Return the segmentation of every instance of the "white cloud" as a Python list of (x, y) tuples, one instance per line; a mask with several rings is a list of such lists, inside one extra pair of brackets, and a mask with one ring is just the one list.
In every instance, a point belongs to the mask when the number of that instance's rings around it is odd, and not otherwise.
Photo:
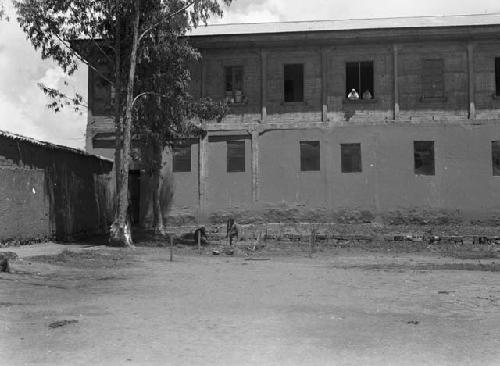
[(46, 108), (48, 100), (36, 84), (42, 82), (51, 87), (63, 88), (65, 79), (70, 86), (64, 90), (71, 94), (77, 91), (86, 97), (87, 91), (87, 78), (85, 68), (69, 77), (53, 62), (49, 60), (42, 60), (39, 54), (25, 38), (24, 34), (12, 17), (10, 22), (0, 21), (0, 129), (59, 144), (80, 148), (84, 147), (84, 134), (86, 122), (86, 115), (80, 115), (69, 109), (56, 114)]
[(51, 88), (56, 88), (61, 87), (61, 84), (66, 77), (66, 75), (61, 68), (50, 68), (46, 70), (44, 76), (38, 81)]
[[(458, 1), (454, 0), (421, 0), (417, 1), (409, 0), (358, 0), (354, 1), (340, 0), (235, 0), (225, 12), (224, 23), (232, 22), (232, 19), (243, 18), (252, 14), (266, 11), (283, 21), (302, 20), (341, 19), (349, 19), (370, 18), (429, 15), (444, 15), (475, 14), (489, 12), (500, 12), (500, 2), (495, 0)], [(252, 17), (252, 21), (258, 21), (258, 17)]]

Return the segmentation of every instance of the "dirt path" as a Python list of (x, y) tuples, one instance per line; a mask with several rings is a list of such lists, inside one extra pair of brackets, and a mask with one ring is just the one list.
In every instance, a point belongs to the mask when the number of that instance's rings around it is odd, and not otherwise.
[[(299, 256), (272, 257), (267, 261), (247, 261), (242, 258), (207, 256), (176, 256), (174, 263), (168, 261), (168, 249), (138, 249), (131, 255), (121, 255), (119, 250), (100, 249), (96, 252), (116, 257), (108, 263), (84, 261), (64, 266), (25, 260), (13, 264), (17, 274), (0, 274), (0, 352), (3, 365), (322, 365), (500, 365), (500, 272), (444, 270), (414, 270), (415, 264), (459, 262), (448, 258), (416, 254), (394, 256), (380, 253), (339, 253), (310, 259)], [(51, 323), (64, 320), (79, 321), (52, 328)], [(75, 251), (95, 250), (75, 246)]]

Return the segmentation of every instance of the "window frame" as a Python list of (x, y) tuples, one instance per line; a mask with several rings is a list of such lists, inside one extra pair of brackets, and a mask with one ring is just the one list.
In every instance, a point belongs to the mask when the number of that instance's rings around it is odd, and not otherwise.
[[(319, 172), (321, 169), (321, 142), (318, 140), (299, 140), (300, 162), (300, 172)], [(313, 151), (314, 155), (312, 156), (306, 156), (307, 152), (305, 147), (308, 146), (318, 150)]]
[[(492, 169), (492, 175), (495, 176), (500, 176), (500, 140), (495, 140), (491, 141), (491, 149)], [(496, 160), (498, 164), (494, 164)]]
[[(413, 141), (414, 170), (414, 175), (429, 176), (436, 176), (435, 147), (435, 141), (431, 140), (419, 140), (417, 141)], [(432, 148), (432, 163), (431, 168), (425, 168), (424, 165), (425, 156), (422, 158), (422, 154), (426, 152), (421, 148), (417, 150), (417, 145), (423, 145), (428, 143)], [(420, 160), (421, 164), (420, 166), (417, 166), (417, 162)]]
[[(351, 100), (347, 98), (349, 94), (353, 88), (348, 85), (350, 77), (348, 77), (348, 70), (350, 66), (356, 66), (357, 70), (358, 77), (358, 84), (356, 90), (359, 96), (358, 102), (360, 100), (366, 101), (371, 100), (375, 100), (375, 62), (372, 60), (368, 60), (364, 61), (345, 61), (345, 86), (346, 90), (344, 96), (345, 100)], [(363, 98), (364, 91), (362, 85), (364, 84), (362, 80), (362, 64), (369, 64), (371, 67), (371, 82), (367, 83), (371, 86), (371, 90), (368, 88), (371, 94), (371, 98), (367, 99)]]
[[(283, 66), (283, 101), (285, 104), (292, 103), (305, 103), (305, 63), (284, 63)], [(287, 78), (287, 68), (297, 67), (300, 66), (301, 70), (301, 86), (297, 89), (299, 92), (295, 91), (295, 83), (292, 95), (293, 95), (293, 100), (287, 100), (287, 96), (290, 94), (286, 92), (287, 86), (287, 81), (298, 81), (294, 79)]]
[[(186, 143), (179, 143), (171, 146), (172, 156), (172, 173), (190, 173), (192, 170), (192, 144)], [(189, 148), (189, 158), (190, 159), (186, 158), (187, 153), (180, 153), (183, 151), (187, 151)], [(183, 165), (183, 162), (188, 162), (188, 165)], [(182, 155), (181, 159), (177, 158)], [(175, 151), (180, 149), (181, 151)]]
[[(234, 140), (226, 140), (226, 169), (227, 173), (241, 173), (246, 172), (246, 139), (236, 139)], [(242, 155), (238, 156), (230, 155), (232, 151), (234, 154), (234, 147), (238, 147), (242, 153)]]
[(500, 57), (495, 57), (494, 61), (495, 75), (495, 92), (494, 96), (496, 97), (500, 97)]
[[(340, 143), (341, 168), (341, 172), (346, 174), (355, 173), (362, 173), (362, 158), (361, 143)], [(347, 158), (347, 149), (350, 149), (354, 147), (358, 148), (356, 152), (358, 156), (354, 157), (357, 159), (353, 159), (352, 155), (349, 156), (349, 162), (350, 166), (348, 167), (347, 161), (346, 156)]]
[[(224, 65), (224, 94), (227, 101), (231, 103), (242, 103), (244, 94), (244, 73), (245, 73), (243, 65)], [(237, 73), (234, 71), (237, 70), (241, 73), (240, 78), (240, 88), (235, 88), (237, 77)], [(231, 84), (232, 88), (230, 91), (228, 88), (228, 79), (229, 73), (231, 76)], [(236, 91), (241, 91), (240, 97), (242, 99), (238, 102), (236, 102), (237, 96)]]
[[(114, 87), (100, 74), (92, 70), (92, 85), (91, 90), (92, 96), (91, 111), (94, 115), (99, 116), (104, 115), (108, 115), (112, 109), (114, 105), (115, 93)], [(107, 72), (107, 69), (102, 71), (103, 74)]]

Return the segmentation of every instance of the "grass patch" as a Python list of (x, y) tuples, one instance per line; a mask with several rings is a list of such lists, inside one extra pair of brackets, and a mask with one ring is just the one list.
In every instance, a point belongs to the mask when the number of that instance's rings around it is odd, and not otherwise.
[(120, 250), (114, 250), (110, 252), (102, 253), (102, 250), (95, 250), (73, 251), (66, 249), (56, 255), (42, 255), (29, 257), (25, 260), (36, 262), (46, 263), (54, 265), (69, 266), (80, 268), (92, 268), (115, 267), (132, 263), (134, 261), (131, 254), (128, 249)]

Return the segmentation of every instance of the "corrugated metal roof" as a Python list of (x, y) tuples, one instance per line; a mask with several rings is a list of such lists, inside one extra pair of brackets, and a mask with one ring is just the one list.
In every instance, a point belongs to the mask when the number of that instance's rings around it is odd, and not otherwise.
[(355, 30), (370, 29), (415, 28), (445, 27), (466, 26), (495, 25), (500, 25), (500, 13), (491, 13), (489, 14), (463, 15), (447, 16), (431, 16), (387, 18), (336, 20), (298, 21), (266, 23), (252, 23), (218, 24), (205, 26), (201, 26), (191, 31), (188, 35), (193, 37), (200, 36), (231, 35), (258, 34), (302, 32)]
[(53, 144), (45, 141), (41, 141), (21, 135), (2, 130), (0, 130), (0, 136), (12, 139), (13, 140), (17, 140), (27, 142), (36, 145), (54, 149), (58, 149), (70, 152), (81, 155), (92, 157), (111, 162), (114, 160), (104, 157), (87, 153), (86, 151), (61, 145)]

